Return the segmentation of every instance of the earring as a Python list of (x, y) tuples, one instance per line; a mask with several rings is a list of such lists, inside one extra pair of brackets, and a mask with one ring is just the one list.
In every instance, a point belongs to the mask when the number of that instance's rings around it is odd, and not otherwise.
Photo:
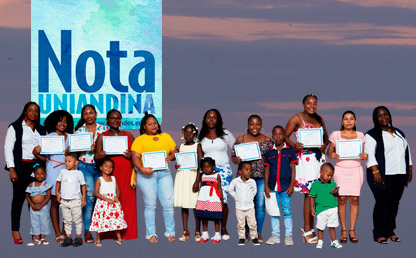
[(26, 116), (22, 119), (25, 121), (29, 120), (27, 119), (29, 118), (25, 115)]

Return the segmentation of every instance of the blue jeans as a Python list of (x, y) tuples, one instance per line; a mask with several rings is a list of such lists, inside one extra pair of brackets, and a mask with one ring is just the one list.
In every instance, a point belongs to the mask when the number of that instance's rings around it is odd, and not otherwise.
[[(285, 233), (286, 236), (291, 236), (292, 234), (293, 223), (292, 219), (291, 208), (291, 196), (287, 195), (286, 191), (281, 191), (283, 192), (276, 192), (276, 197), (277, 203), (279, 207), (282, 211), (284, 217)], [(280, 236), (280, 216), (271, 216), (272, 234), (273, 235)], [(280, 203), (279, 201), (280, 198)]]
[(144, 213), (146, 228), (146, 239), (156, 235), (155, 220), (155, 211), (158, 197), (161, 204), (162, 205), (166, 231), (164, 236), (175, 236), (175, 227), (173, 201), (174, 194), (173, 189), (173, 182), (170, 170), (166, 169), (167, 170), (161, 170), (155, 171), (150, 175), (146, 175), (140, 172), (137, 174), (138, 186), (141, 191), (142, 192), (145, 206)]
[(82, 161), (79, 161), (78, 168), (78, 170), (82, 171), (86, 184), (86, 196), (87, 194), (86, 202), (87, 200), (86, 206), (84, 206), (82, 210), (83, 214), (84, 229), (85, 231), (89, 231), (91, 219), (95, 204), (96, 198), (94, 195), (95, 183), (98, 178), (100, 175), (99, 170), (95, 168), (95, 164), (90, 163), (86, 163)]
[[(262, 178), (260, 179), (254, 179), (256, 183), (257, 189), (257, 193), (254, 199), (255, 209), (255, 213), (257, 225), (257, 235), (261, 235), (263, 225), (265, 216), (265, 206), (264, 185), (264, 179)], [(246, 226), (246, 234), (248, 237), (249, 233), (249, 229), (247, 225)]]

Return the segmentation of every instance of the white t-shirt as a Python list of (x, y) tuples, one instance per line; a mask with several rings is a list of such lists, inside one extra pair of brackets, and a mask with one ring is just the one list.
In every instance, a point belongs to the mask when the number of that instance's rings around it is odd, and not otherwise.
[(81, 186), (86, 184), (85, 181), (83, 173), (79, 170), (72, 170), (62, 169), (57, 179), (57, 181), (61, 182), (60, 192), (62, 200), (63, 199), (68, 200), (77, 199), (81, 199), (82, 195), (81, 194)]

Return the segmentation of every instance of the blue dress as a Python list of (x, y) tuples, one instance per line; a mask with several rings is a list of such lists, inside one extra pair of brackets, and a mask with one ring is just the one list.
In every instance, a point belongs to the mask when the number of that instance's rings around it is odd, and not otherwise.
[[(45, 204), (40, 211), (33, 211), (31, 207), (30, 208), (31, 229), (30, 233), (31, 235), (50, 234), (50, 221), (49, 204)], [(30, 198), (37, 195), (47, 195), (46, 191), (52, 187), (52, 185), (46, 182), (42, 182), (41, 186), (36, 187), (33, 181), (31, 188), (29, 185), (25, 191), (30, 194)]]

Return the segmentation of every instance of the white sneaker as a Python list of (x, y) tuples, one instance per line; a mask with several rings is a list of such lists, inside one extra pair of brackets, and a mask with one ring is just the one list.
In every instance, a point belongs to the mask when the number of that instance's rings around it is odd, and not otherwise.
[(339, 240), (335, 240), (331, 242), (331, 247), (339, 249), (340, 248), (342, 248), (342, 245), (337, 241)]
[(280, 236), (275, 235), (271, 235), (273, 236), (270, 236), (266, 243), (268, 245), (279, 244), (280, 242)]
[(321, 249), (322, 249), (323, 245), (323, 240), (318, 240), (316, 247), (316, 248)]
[(290, 246), (294, 245), (294, 243), (293, 239), (291, 235), (287, 235), (289, 236), (285, 236), (285, 244), (286, 246)]

